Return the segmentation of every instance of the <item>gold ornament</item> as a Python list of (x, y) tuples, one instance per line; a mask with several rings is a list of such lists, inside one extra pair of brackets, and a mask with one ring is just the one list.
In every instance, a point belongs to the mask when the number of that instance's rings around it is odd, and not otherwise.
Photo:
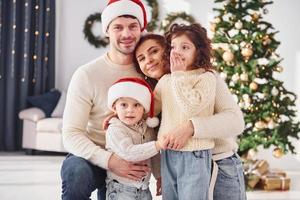
[(259, 121), (255, 123), (255, 128), (257, 128), (259, 130), (265, 128), (265, 123), (263, 121)]
[(263, 38), (263, 45), (265, 46), (271, 43), (271, 39), (270, 39), (269, 35), (265, 35)]
[(283, 71), (283, 67), (279, 66), (277, 66), (276, 69), (276, 71), (281, 72)]
[(227, 62), (231, 62), (232, 61), (234, 57), (233, 53), (229, 50), (227, 51), (225, 51), (222, 56), (223, 60)]
[(274, 129), (275, 125), (276, 125), (274, 121), (272, 120), (270, 120), (267, 125), (269, 129)]
[(272, 153), (275, 158), (281, 158), (284, 154), (283, 150), (281, 148), (277, 147), (273, 150), (273, 153)]
[(251, 82), (249, 86), (251, 90), (257, 90), (258, 86), (257, 83), (253, 82)]
[(242, 47), (241, 53), (243, 56), (244, 57), (247, 59), (249, 59), (249, 57), (251, 57), (253, 53), (253, 50), (251, 48), (247, 47), (243, 48)]
[(255, 13), (251, 15), (251, 17), (254, 22), (258, 20), (259, 18), (259, 14)]

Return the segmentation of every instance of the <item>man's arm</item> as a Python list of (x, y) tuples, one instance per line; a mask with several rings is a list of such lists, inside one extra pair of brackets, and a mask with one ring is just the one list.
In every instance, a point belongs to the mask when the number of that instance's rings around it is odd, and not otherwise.
[(77, 156), (81, 157), (102, 168), (107, 169), (108, 167), (108, 161), (111, 155), (111, 153), (98, 146), (91, 141), (87, 136), (86, 130), (89, 117), (91, 109), (93, 105), (93, 87), (88, 76), (87, 72), (80, 68), (74, 73), (72, 78), (68, 89), (67, 96), (66, 104), (63, 117), (63, 139), (64, 145), (67, 151)]

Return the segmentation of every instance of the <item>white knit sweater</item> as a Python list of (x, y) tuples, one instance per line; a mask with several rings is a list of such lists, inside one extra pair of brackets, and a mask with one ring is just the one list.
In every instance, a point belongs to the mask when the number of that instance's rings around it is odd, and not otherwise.
[[(156, 99), (155, 103), (156, 111), (160, 110), (161, 106), (162, 117), (158, 135), (161, 137), (167, 134), (175, 128), (179, 126), (193, 117), (205, 117), (212, 116), (214, 111), (216, 84), (216, 79), (214, 73), (210, 72), (206, 72), (201, 68), (196, 70), (174, 72), (166, 75), (161, 78), (155, 88), (154, 94)], [(191, 138), (181, 150), (182, 151), (190, 151), (210, 149), (214, 147), (214, 143), (213, 139), (200, 138)]]

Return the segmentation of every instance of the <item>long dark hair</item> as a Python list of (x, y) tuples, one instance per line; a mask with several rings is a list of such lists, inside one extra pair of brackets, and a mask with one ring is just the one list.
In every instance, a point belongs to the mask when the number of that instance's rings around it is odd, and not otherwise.
[(170, 48), (171, 42), (171, 40), (175, 37), (183, 35), (186, 35), (195, 46), (196, 48), (196, 58), (194, 63), (194, 67), (195, 66), (199, 68), (203, 68), (206, 70), (210, 71), (214, 68), (213, 67), (210, 60), (212, 56), (211, 40), (208, 38), (206, 29), (202, 27), (199, 23), (194, 23), (190, 25), (180, 24), (180, 25), (175, 23), (170, 27), (169, 31), (165, 33), (165, 37), (167, 41), (168, 45), (168, 53), (170, 53), (171, 47)]
[(141, 70), (138, 63), (136, 56), (136, 51), (142, 44), (148, 40), (155, 40), (164, 50), (163, 59), (165, 63), (164, 67), (168, 70), (165, 71), (169, 71), (169, 55), (167, 49), (168, 44), (164, 36), (158, 34), (148, 33), (150, 34), (143, 35), (140, 39), (138, 43), (136, 45), (135, 49), (133, 53), (133, 61), (135, 65), (136, 69), (136, 71), (144, 76), (146, 81), (149, 83), (152, 88), (153, 89), (157, 83), (157, 80), (149, 77), (146, 77)]

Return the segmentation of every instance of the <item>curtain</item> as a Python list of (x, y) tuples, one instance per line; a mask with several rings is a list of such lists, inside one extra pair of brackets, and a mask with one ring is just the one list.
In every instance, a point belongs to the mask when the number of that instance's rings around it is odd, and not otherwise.
[(55, 81), (55, 0), (0, 0), (0, 151), (13, 151), (21, 149), (22, 139), (22, 124), (18, 117), (18, 112), (27, 107), (26, 97), (43, 93), (54, 87)]

